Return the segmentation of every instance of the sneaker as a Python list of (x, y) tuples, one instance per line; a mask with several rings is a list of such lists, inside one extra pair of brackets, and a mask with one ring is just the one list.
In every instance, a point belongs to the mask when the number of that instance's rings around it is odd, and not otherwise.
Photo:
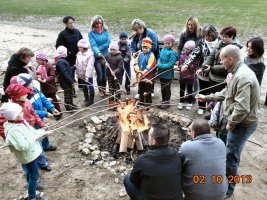
[(232, 197), (233, 193), (229, 194), (227, 193), (225, 197), (223, 198), (226, 199), (230, 199)]
[(45, 152), (50, 151), (54, 151), (58, 148), (56, 146), (52, 145), (51, 144), (48, 148), (44, 149)]
[(52, 171), (52, 167), (48, 165), (44, 167), (40, 167), (41, 170), (47, 171), (49, 171), (47, 172)]
[(139, 95), (140, 96), (138, 93), (136, 96), (135, 94), (135, 99), (139, 99)]
[(197, 113), (200, 115), (203, 115), (204, 114), (204, 110), (203, 109), (199, 109)]
[(183, 109), (184, 105), (184, 103), (178, 103), (178, 108), (179, 110)]
[(187, 104), (186, 107), (187, 110), (189, 110), (194, 106), (191, 104)]

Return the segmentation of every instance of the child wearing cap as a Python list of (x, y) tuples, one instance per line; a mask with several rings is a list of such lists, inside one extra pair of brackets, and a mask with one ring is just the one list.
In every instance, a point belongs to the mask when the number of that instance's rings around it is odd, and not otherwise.
[(143, 105), (148, 106), (152, 103), (152, 99), (151, 94), (153, 88), (152, 85), (152, 81), (149, 79), (153, 78), (154, 72), (156, 65), (156, 59), (154, 55), (151, 51), (152, 45), (152, 40), (148, 37), (147, 37), (143, 39), (142, 44), (142, 52), (136, 57), (134, 66), (134, 70), (137, 75), (137, 78), (139, 78), (138, 91), (140, 102), (140, 104), (145, 104)]
[[(22, 107), (22, 111), (24, 115), (24, 119), (28, 122), (30, 126), (34, 127), (38, 126), (39, 127), (45, 127), (45, 125), (39, 117), (35, 112), (31, 103), (27, 98), (27, 94), (29, 94), (31, 90), (29, 90), (23, 86), (18, 84), (12, 84), (8, 86), (8, 87), (5, 91), (5, 92), (11, 99), (13, 103), (16, 103)], [(38, 158), (38, 165), (40, 169), (47, 171), (51, 171), (52, 169), (48, 164), (44, 151)]]
[[(56, 117), (60, 113), (56, 110), (54, 105), (46, 98), (44, 94), (39, 91), (36, 87), (34, 87), (32, 76), (28, 74), (22, 73), (17, 76), (17, 82), (18, 84), (23, 86), (30, 90), (30, 92), (27, 97), (30, 101), (36, 113), (42, 120), (45, 118), (53, 118), (54, 114)], [(44, 151), (52, 151), (56, 150), (56, 147), (49, 143), (48, 137), (45, 137), (42, 141), (42, 143)], [(37, 129), (42, 127), (35, 125)], [(47, 111), (44, 110), (46, 107)]]
[(77, 45), (79, 49), (79, 51), (76, 58), (76, 65), (75, 63), (76, 69), (76, 74), (78, 78), (78, 83), (82, 84), (83, 91), (85, 99), (85, 104), (84, 104), (86, 107), (91, 105), (94, 103), (94, 99), (95, 91), (93, 85), (93, 79), (94, 63), (95, 59), (93, 53), (89, 47), (89, 42), (85, 39), (80, 39)]
[[(184, 46), (184, 50), (181, 55), (180, 58), (179, 63), (180, 75), (179, 79), (180, 83), (180, 103), (178, 103), (178, 109), (183, 109), (184, 106), (186, 106), (186, 109), (189, 110), (192, 108), (193, 96), (188, 94), (192, 94), (193, 92), (193, 86), (195, 78), (195, 72), (197, 67), (197, 63), (195, 62), (186, 68), (181, 69), (184, 63), (189, 57), (189, 56), (191, 53), (195, 48), (195, 42), (192, 40), (190, 40), (186, 42)], [(189, 96), (185, 98), (185, 92), (187, 89), (187, 93)], [(187, 100), (187, 105), (186, 103)]]
[(44, 199), (36, 195), (37, 183), (39, 175), (38, 169), (37, 158), (42, 154), (42, 149), (38, 140), (41, 136), (42, 137), (45, 133), (44, 129), (36, 130), (32, 127), (24, 120), (23, 116), (22, 107), (15, 103), (10, 102), (2, 105), (0, 109), (0, 114), (8, 121), (4, 125), (4, 129), (6, 136), (6, 143), (19, 162), (26, 168), (26, 173), (28, 185), (28, 199), (32, 200), (33, 199)]
[(120, 39), (118, 44), (119, 46), (119, 51), (120, 51), (122, 56), (124, 60), (124, 64), (125, 78), (125, 88), (128, 96), (130, 93), (130, 87), (129, 87), (131, 83), (131, 66), (130, 68), (131, 55), (130, 44), (127, 42), (128, 36), (126, 32), (121, 32), (119, 36), (119, 40)]
[(72, 89), (73, 91), (74, 85), (74, 80), (72, 76), (72, 72), (71, 67), (69, 63), (66, 59), (67, 53), (67, 48), (63, 46), (59, 46), (57, 49), (57, 55), (55, 59), (56, 63), (56, 70), (58, 74), (58, 80), (60, 84), (60, 85), (64, 91), (64, 101), (66, 110), (68, 111), (72, 110), (77, 109), (77, 107), (73, 102)]
[(111, 42), (109, 49), (110, 50), (106, 58), (107, 63), (105, 64), (107, 65), (109, 69), (107, 69), (107, 77), (108, 79), (109, 91), (111, 95), (115, 95), (115, 97), (113, 96), (109, 98), (109, 105), (112, 106), (121, 98), (121, 94), (117, 91), (120, 90), (120, 85), (122, 82), (123, 70), (124, 60), (122, 56), (120, 50), (119, 52), (119, 47), (117, 42)]
[(166, 35), (163, 39), (165, 47), (161, 50), (157, 65), (158, 71), (159, 76), (161, 84), (161, 89), (162, 99), (161, 103), (158, 107), (162, 109), (164, 109), (170, 107), (171, 87), (172, 80), (174, 77), (174, 70), (172, 70), (177, 59), (177, 49), (175, 45), (174, 46), (175, 40), (173, 36), (174, 35)]
[[(53, 66), (49, 63), (47, 54), (46, 54), (43, 52), (38, 52), (36, 55), (36, 61), (38, 64), (36, 72), (36, 78), (40, 83), (41, 87), (41, 91), (47, 98), (51, 98), (52, 100), (52, 102), (57, 110), (57, 111), (61, 112), (60, 106), (57, 99), (56, 94), (57, 91), (55, 77), (55, 70)], [(61, 118), (61, 113), (60, 115), (54, 117), (58, 120)]]

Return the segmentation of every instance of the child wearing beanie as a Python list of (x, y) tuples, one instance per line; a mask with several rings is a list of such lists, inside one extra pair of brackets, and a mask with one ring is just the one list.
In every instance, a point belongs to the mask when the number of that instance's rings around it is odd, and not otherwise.
[(94, 99), (95, 91), (93, 85), (93, 77), (94, 63), (95, 59), (93, 53), (89, 47), (89, 42), (85, 39), (81, 39), (77, 44), (79, 51), (76, 57), (76, 65), (75, 63), (76, 69), (76, 74), (78, 78), (78, 83), (82, 84), (81, 86), (83, 89), (84, 96), (85, 100), (85, 104), (84, 104), (86, 107), (91, 105), (94, 103)]
[(130, 95), (130, 87), (129, 87), (131, 83), (131, 67), (130, 69), (131, 54), (130, 45), (127, 40), (128, 38), (128, 36), (126, 32), (121, 32), (119, 36), (119, 40), (120, 39), (118, 44), (119, 46), (119, 51), (120, 51), (122, 56), (124, 60), (124, 64), (125, 80), (125, 87), (127, 95)]
[(154, 55), (151, 51), (152, 45), (152, 40), (148, 37), (147, 37), (143, 39), (142, 44), (142, 52), (136, 57), (134, 66), (134, 70), (137, 76), (137, 79), (139, 79), (138, 90), (140, 104), (143, 104), (144, 106), (148, 106), (152, 103), (152, 99), (151, 94), (153, 88), (152, 86), (153, 82), (149, 79), (153, 78), (154, 72), (156, 65), (156, 59)]
[[(42, 92), (41, 92), (34, 86), (32, 77), (28, 74), (22, 73), (17, 76), (17, 80), (18, 84), (23, 86), (30, 90), (30, 92), (27, 97), (27, 98), (31, 103), (36, 113), (42, 120), (49, 117), (52, 118), (55, 116), (59, 115), (59, 113), (55, 108), (55, 107), (45, 96)], [(45, 137), (42, 141), (42, 143), (44, 151), (51, 151), (56, 150), (56, 147), (49, 143), (48, 137)], [(35, 128), (43, 128), (41, 127), (36, 125)], [(46, 109), (48, 111), (45, 111), (45, 107)]]
[(58, 80), (60, 84), (60, 85), (64, 91), (64, 101), (66, 110), (68, 111), (72, 110), (77, 109), (77, 107), (73, 102), (73, 93), (72, 91), (74, 87), (74, 80), (72, 75), (72, 71), (71, 67), (69, 63), (66, 59), (67, 53), (67, 48), (63, 46), (59, 46), (57, 49), (57, 53), (56, 60), (57, 60), (56, 65), (56, 70), (58, 74)]
[[(13, 103), (16, 103), (22, 107), (22, 111), (24, 115), (24, 119), (28, 122), (30, 126), (35, 127), (44, 127), (45, 125), (40, 118), (35, 112), (31, 103), (27, 98), (27, 96), (30, 92), (30, 90), (29, 90), (23, 86), (18, 84), (13, 84), (9, 85), (5, 91), (5, 92), (11, 99)], [(38, 165), (40, 169), (47, 171), (51, 171), (52, 169), (48, 164), (44, 151), (38, 158)], [(24, 170), (25, 172), (25, 167)]]
[[(121, 97), (121, 95), (118, 91), (120, 90), (120, 86), (122, 82), (123, 70), (124, 60), (119, 49), (118, 43), (114, 41), (115, 42), (111, 42), (109, 49), (110, 50), (107, 56), (106, 57), (106, 62), (107, 60), (106, 66), (110, 69), (107, 69), (107, 74), (109, 89), (110, 94), (113, 95), (113, 96), (109, 98), (109, 104), (110, 106), (114, 106), (118, 101)], [(114, 96), (115, 94), (115, 98)]]
[[(193, 86), (195, 78), (195, 72), (197, 67), (197, 63), (195, 62), (191, 64), (192, 65), (187, 68), (181, 69), (181, 68), (186, 60), (190, 57), (189, 56), (191, 53), (195, 48), (195, 42), (192, 40), (190, 40), (186, 42), (184, 46), (184, 50), (181, 55), (180, 58), (179, 63), (180, 75), (179, 79), (180, 83), (180, 103), (178, 103), (178, 109), (182, 110), (185, 105), (186, 107), (186, 109), (189, 110), (192, 108), (193, 96), (191, 95), (187, 96), (189, 97), (184, 98), (185, 94), (186, 89), (187, 90), (187, 94), (192, 94), (193, 92)], [(186, 103), (187, 100), (187, 105)]]
[[(54, 67), (50, 64), (48, 60), (48, 56), (43, 52), (38, 52), (36, 55), (36, 61), (38, 64), (36, 72), (36, 78), (40, 83), (41, 87), (41, 91), (47, 98), (51, 98), (52, 100), (52, 102), (57, 110), (57, 111), (61, 112), (60, 106), (57, 99), (56, 94), (57, 91), (55, 77), (56, 76)], [(58, 120), (61, 118), (61, 115), (59, 115), (54, 117)]]
[(36, 130), (32, 127), (24, 120), (23, 115), (22, 108), (19, 104), (9, 102), (4, 104), (0, 108), (0, 114), (8, 121), (4, 125), (4, 129), (6, 136), (6, 143), (19, 162), (23, 165), (26, 170), (26, 173), (28, 185), (28, 199), (32, 200), (33, 199), (44, 199), (36, 195), (37, 183), (39, 175), (38, 169), (37, 158), (42, 154), (42, 149), (38, 140), (41, 136), (42, 137), (45, 133), (44, 129)]
[(174, 46), (175, 40), (173, 36), (174, 35), (166, 35), (163, 39), (165, 47), (161, 50), (157, 65), (161, 86), (161, 91), (162, 99), (161, 103), (158, 107), (162, 109), (164, 109), (170, 107), (171, 87), (172, 80), (174, 77), (174, 70), (172, 70), (177, 59), (177, 50), (175, 44)]

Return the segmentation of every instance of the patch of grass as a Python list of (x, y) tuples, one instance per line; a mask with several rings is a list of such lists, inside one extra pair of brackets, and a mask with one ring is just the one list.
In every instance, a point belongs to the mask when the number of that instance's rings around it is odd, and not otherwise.
[[(227, 25), (232, 25), (238, 29), (239, 35), (247, 35), (258, 34), (257, 32), (261, 30), (260, 36), (267, 33), (267, 11), (266, 13), (267, 4), (267, 0), (218, 0), (214, 1), (206, 0), (155, 0), (151, 1), (137, 0), (64, 0), (0, 0), (0, 16), (22, 17), (31, 15), (44, 17), (57, 16), (72, 15), (81, 23), (89, 23), (92, 16), (99, 14), (103, 16), (106, 20), (108, 25), (112, 28), (114, 27), (128, 31), (130, 30), (130, 23), (135, 18), (139, 18), (144, 20), (148, 26), (156, 30), (160, 30), (166, 33), (170, 31), (175, 32), (179, 29), (183, 28), (186, 20), (189, 16), (193, 15), (198, 17), (201, 25), (209, 23), (213, 24), (220, 28)], [(171, 30), (165, 27), (172, 27)]]

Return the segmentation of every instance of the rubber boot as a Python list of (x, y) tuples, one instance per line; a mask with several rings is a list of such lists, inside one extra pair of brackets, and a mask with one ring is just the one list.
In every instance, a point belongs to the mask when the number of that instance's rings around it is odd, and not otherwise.
[(89, 106), (93, 104), (94, 104), (94, 96), (95, 94), (94, 93), (90, 93), (89, 100)]
[(90, 105), (89, 98), (89, 94), (88, 93), (84, 93), (85, 101), (84, 106), (87, 107)]

